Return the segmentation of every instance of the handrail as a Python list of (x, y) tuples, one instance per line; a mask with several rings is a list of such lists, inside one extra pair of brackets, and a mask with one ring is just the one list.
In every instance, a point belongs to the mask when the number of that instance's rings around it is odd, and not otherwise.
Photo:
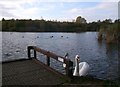
[(35, 46), (28, 46), (27, 50), (28, 48), (28, 58), (31, 59), (32, 58), (31, 55), (31, 50), (34, 50), (34, 58), (38, 58), (36, 56), (36, 51), (45, 55), (46, 55), (47, 61), (46, 59), (48, 68), (50, 65), (50, 58), (52, 58), (63, 63), (65, 65), (66, 75), (67, 76), (71, 78), (73, 75), (72, 68), (73, 70), (73, 62), (69, 59), (67, 59), (64, 57), (57, 55), (56, 54), (49, 51), (47, 51), (43, 49), (39, 48)]

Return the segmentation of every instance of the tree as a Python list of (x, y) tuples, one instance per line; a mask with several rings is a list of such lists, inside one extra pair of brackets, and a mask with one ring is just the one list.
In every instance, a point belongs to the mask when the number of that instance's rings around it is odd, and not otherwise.
[(2, 21), (5, 21), (4, 17), (3, 19), (2, 17)]
[(76, 19), (76, 23), (80, 23), (78, 24), (82, 23), (85, 24), (86, 22), (85, 18), (83, 18), (80, 16), (79, 15)]
[(98, 19), (97, 23), (101, 23), (100, 19), (99, 21)]
[(107, 19), (102, 22), (106, 23), (112, 23), (112, 19)]

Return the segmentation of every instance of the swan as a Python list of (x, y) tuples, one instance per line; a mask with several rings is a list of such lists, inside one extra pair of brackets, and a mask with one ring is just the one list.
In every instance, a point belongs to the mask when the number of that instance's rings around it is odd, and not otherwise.
[(89, 70), (89, 66), (87, 62), (80, 62), (80, 58), (79, 55), (76, 55), (75, 58), (75, 68), (73, 74), (73, 76), (86, 76)]

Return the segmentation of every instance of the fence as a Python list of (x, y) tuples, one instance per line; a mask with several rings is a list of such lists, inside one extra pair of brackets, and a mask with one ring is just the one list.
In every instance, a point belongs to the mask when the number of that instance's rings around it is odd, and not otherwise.
[[(64, 57), (57, 55), (56, 54), (49, 51), (47, 51), (43, 49), (39, 48), (35, 46), (28, 46), (28, 58), (30, 59), (34, 58), (37, 59), (37, 55), (36, 52), (38, 52), (44, 54), (46, 56), (46, 60), (47, 64), (46, 65), (47, 67), (45, 68), (50, 68), (50, 58), (52, 58), (63, 63), (64, 67), (65, 67), (66, 75), (67, 76), (71, 78), (73, 75), (73, 71), (72, 73), (73, 67), (73, 62), (69, 59), (67, 59)], [(31, 57), (31, 50), (35, 51), (34, 52), (33, 57)], [(58, 73), (54, 68), (53, 72), (57, 72)], [(43, 62), (42, 61), (42, 63), (43, 63)]]

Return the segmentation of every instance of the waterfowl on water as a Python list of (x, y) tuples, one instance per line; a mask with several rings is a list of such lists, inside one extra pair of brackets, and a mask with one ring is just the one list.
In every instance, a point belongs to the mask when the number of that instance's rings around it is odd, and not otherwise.
[(50, 38), (53, 38), (53, 36), (50, 36)]

